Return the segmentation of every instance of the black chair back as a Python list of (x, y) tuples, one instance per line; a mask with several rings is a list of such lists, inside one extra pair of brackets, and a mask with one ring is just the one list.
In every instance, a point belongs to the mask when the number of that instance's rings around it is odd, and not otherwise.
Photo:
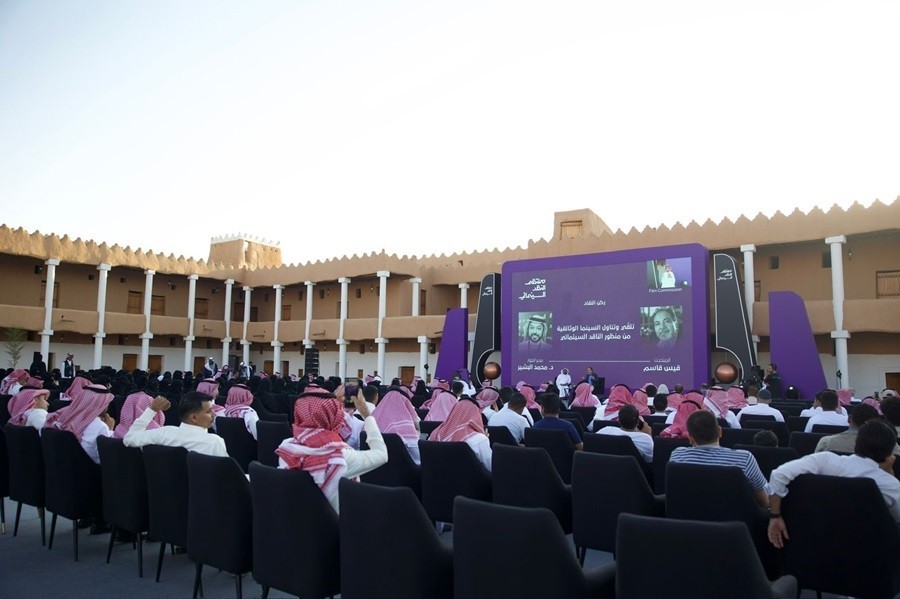
[(807, 423), (809, 419), (809, 416), (802, 417), (798, 415), (799, 416), (786, 416), (786, 423), (787, 427), (790, 432), (804, 432)]
[(228, 455), (234, 459), (245, 473), (248, 472), (249, 463), (257, 459), (257, 442), (247, 429), (243, 418), (235, 418), (220, 416), (215, 421), (217, 433), (224, 439)]
[(753, 421), (749, 421), (743, 425), (747, 428), (762, 430), (769, 430), (775, 433), (778, 439), (779, 447), (789, 447), (790, 433), (785, 422), (773, 421), (763, 421), (755, 420)]
[(75, 533), (75, 561), (78, 560), (77, 520), (85, 518), (102, 518), (102, 492), (100, 468), (86, 453), (75, 436), (71, 432), (53, 428), (46, 428), (42, 430), (41, 441), (46, 471), (46, 509), (53, 514), (49, 544), (52, 549), (56, 519), (61, 516), (72, 520)]
[(764, 422), (775, 422), (776, 420), (775, 416), (768, 414), (755, 414), (745, 413), (740, 419), (741, 427), (751, 427), (747, 423), (752, 421), (753, 422), (763, 421)]
[(756, 459), (762, 473), (764, 477), (768, 480), (773, 470), (783, 464), (796, 459), (800, 457), (796, 450), (790, 447), (768, 447), (749, 445), (743, 445), (737, 444), (733, 449), (742, 449), (750, 452)]
[[(529, 598), (564, 597), (568, 598), (583, 597), (612, 596), (615, 566), (611, 563), (600, 572), (586, 572), (582, 570), (554, 514), (545, 508), (528, 508), (500, 505), (460, 497), (455, 500), (453, 543), (454, 573), (454, 596), (474, 599), (504, 597)], [(542, 563), (540, 573), (532, 576), (515, 567), (498, 567), (495, 561), (484, 556), (503, 556), (503, 562), (511, 564), (529, 564), (539, 555)]]
[(795, 431), (790, 434), (789, 446), (796, 450), (800, 457), (814, 453), (817, 445), (820, 439), (828, 435), (824, 433), (808, 433)]
[(666, 517), (687, 520), (697, 520), (717, 522), (740, 521), (746, 525), (754, 541), (759, 557), (771, 579), (777, 578), (780, 574), (777, 553), (767, 538), (768, 512), (756, 503), (753, 492), (742, 470), (736, 467), (669, 462), (667, 467), (666, 494)]
[(664, 424), (667, 418), (667, 414), (652, 414), (643, 417), (644, 420), (652, 425), (657, 423)]
[(426, 436), (426, 440), (436, 428), (442, 424), (442, 421), (426, 421), (422, 420), (420, 423), (420, 433)]
[(149, 520), (149, 533), (153, 539), (160, 542), (160, 551), (157, 567), (156, 581), (159, 582), (163, 559), (167, 544), (182, 547), (187, 546), (188, 504), (189, 491), (187, 465), (187, 450), (182, 447), (173, 447), (157, 445), (149, 445), (142, 448), (147, 481)]
[(464, 442), (445, 442), (419, 441), (421, 459), (422, 487), (422, 503), (430, 518), (435, 521), (453, 522), (453, 501), (455, 497), (461, 496), (490, 501), (492, 492), (491, 475), (480, 462), (469, 445)]
[(584, 426), (583, 426), (581, 417), (576, 414), (561, 412), (559, 416), (560, 419), (565, 420), (572, 423), (578, 433), (579, 438), (583, 439), (586, 431)]
[[(267, 592), (270, 587), (301, 597), (326, 597), (336, 595), (341, 591), (340, 582), (339, 518), (320, 489), (306, 471), (271, 468), (255, 462), (250, 464), (250, 481), (253, 516), (253, 577)], [(298, 542), (298, 540), (314, 538), (315, 542)]]
[(252, 533), (253, 515), (249, 482), (235, 460), (229, 457), (217, 457), (189, 451), (187, 458), (189, 493), (187, 544), (188, 557), (196, 564), (195, 593), (199, 586), (202, 565), (209, 565), (236, 575), (237, 596), (241, 597), (241, 575), (253, 568)]
[(272, 467), (277, 467), (279, 458), (275, 455), (275, 451), (285, 439), (293, 436), (291, 425), (285, 422), (273, 422), (260, 420), (257, 424), (257, 460), (264, 465)]
[(664, 438), (655, 436), (652, 467), (653, 471), (653, 489), (655, 494), (660, 495), (665, 493), (666, 469), (671, 453), (678, 447), (689, 446), (689, 440), (682, 438)]
[(650, 485), (652, 485), (653, 477), (653, 471), (652, 464), (647, 462), (635, 446), (630, 437), (626, 436), (589, 433), (584, 437), (584, 451), (594, 453), (598, 453), (610, 455), (627, 456), (633, 457)]
[(572, 493), (573, 515), (573, 540), (579, 552), (579, 560), (583, 563), (587, 548), (614, 553), (619, 513), (624, 512), (663, 517), (665, 510), (664, 497), (654, 495), (635, 458), (626, 456), (584, 452), (575, 453), (573, 464)]
[(498, 445), (493, 449), (492, 466), (493, 503), (498, 504), (525, 507), (543, 507), (553, 511), (566, 535), (572, 532), (572, 495), (571, 486), (563, 483), (546, 451), (539, 448), (533, 448), (503, 445)]
[(491, 446), (498, 444), (517, 446), (519, 445), (512, 433), (506, 426), (488, 426), (487, 430)]
[(783, 547), (785, 572), (796, 576), (801, 587), (829, 593), (859, 597), (894, 597), (900, 590), (900, 534), (875, 481), (869, 478), (850, 478), (808, 474), (800, 476), (790, 483), (788, 495), (783, 500), (782, 511), (790, 536)]
[(618, 421), (604, 420), (598, 420), (600, 419), (594, 421), (593, 431), (595, 433), (601, 429), (609, 426), (618, 427), (620, 428), (620, 424)]
[[(569, 408), (569, 412), (579, 415), (583, 429), (585, 429), (590, 425), (594, 418), (596, 412), (598, 408), (595, 407), (583, 407), (575, 406)], [(602, 413), (602, 406), (600, 409)]]
[[(382, 435), (388, 452), (388, 461), (381, 466), (360, 476), (363, 482), (375, 485), (390, 487), (406, 487), (411, 489), (416, 496), (421, 499), (421, 467), (414, 462), (402, 437), (392, 433), (386, 433)], [(367, 448), (365, 441), (365, 432), (360, 434), (361, 448)]]
[(844, 425), (813, 424), (811, 432), (815, 433), (836, 434), (847, 431), (850, 426)]
[(571, 484), (572, 460), (575, 448), (569, 436), (565, 431), (552, 429), (538, 429), (530, 427), (525, 430), (524, 442), (526, 447), (536, 447), (544, 449), (549, 455), (560, 476), (565, 484)]
[(4, 432), (8, 454), (9, 482), (9, 498), (18, 503), (14, 531), (14, 537), (17, 533), (22, 503), (38, 508), (41, 520), (42, 546), (45, 542), (45, 523), (44, 512), (46, 492), (45, 468), (39, 432), (32, 427), (18, 426), (7, 423), (4, 427)]
[[(720, 596), (741, 599), (796, 598), (798, 591), (796, 578), (787, 576), (771, 584), (754, 550), (754, 546), (746, 527), (741, 522), (712, 522), (659, 518), (623, 513), (619, 518), (616, 554), (616, 597), (665, 597), (669, 599), (693, 599), (699, 596)], [(703, 576), (704, 591), (697, 588), (697, 579), (684, 575), (678, 560), (687, 554), (698, 563), (718, 563), (726, 553), (738, 562), (741, 568), (715, 568)], [(660, 559), (652, 577), (647, 574), (647, 555)]]
[[(341, 561), (344, 565), (341, 578), (341, 598), (387, 599), (452, 598), (453, 594), (453, 556), (451, 548), (441, 542), (427, 514), (413, 492), (409, 488), (377, 486), (343, 479), (340, 483), (340, 547)], [(389, 581), (389, 584), (373, 584), (373, 581)], [(386, 551), (384, 544), (389, 539), (390, 549)]]
[(532, 421), (535, 423), (542, 419), (543, 417), (542, 413), (541, 413), (540, 409), (536, 408), (527, 408), (529, 413), (532, 417)]
[(761, 429), (751, 428), (747, 427), (743, 428), (723, 428), (721, 437), (719, 442), (722, 447), (733, 448), (735, 444), (752, 444), (754, 436)]

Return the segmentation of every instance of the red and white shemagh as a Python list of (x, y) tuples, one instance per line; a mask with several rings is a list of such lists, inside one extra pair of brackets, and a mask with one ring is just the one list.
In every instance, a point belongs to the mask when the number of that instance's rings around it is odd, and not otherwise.
[(659, 433), (661, 437), (670, 438), (687, 438), (688, 434), (686, 424), (688, 417), (693, 413), (702, 409), (703, 398), (699, 393), (691, 392), (685, 395), (683, 400), (677, 410), (672, 424)]
[[(127, 433), (134, 421), (143, 414), (153, 401), (153, 397), (143, 391), (138, 391), (128, 395), (121, 409), (119, 422), (115, 428), (113, 434), (114, 438), (123, 439)], [(153, 430), (161, 427), (165, 425), (165, 414), (161, 411), (155, 413), (147, 427), (146, 430)]]
[(9, 394), (9, 391), (13, 384), (17, 383), (22, 379), (30, 376), (27, 370), (21, 369), (16, 369), (4, 378), (0, 384), (0, 394)]
[(436, 428), (428, 438), (432, 441), (455, 442), (464, 441), (473, 435), (479, 433), (484, 434), (481, 411), (476, 404), (468, 400), (462, 400), (455, 405), (448, 416), (441, 425)]
[(214, 379), (203, 379), (197, 386), (196, 391), (204, 394), (210, 396), (213, 400), (218, 396), (219, 392), (219, 387), (218, 382)]
[(62, 399), (65, 400), (72, 401), (81, 397), (84, 388), (90, 386), (91, 382), (87, 379), (83, 377), (75, 377), (69, 387), (64, 393)]
[(408, 398), (398, 390), (389, 390), (376, 406), (373, 415), (382, 433), (394, 433), (405, 439), (415, 440), (419, 439), (419, 432), (415, 426), (416, 412)]
[(713, 410), (717, 418), (726, 418), (729, 408), (728, 394), (724, 390), (718, 389), (710, 389), (707, 395), (707, 399), (715, 406), (715, 410)]
[(526, 409), (540, 409), (540, 405), (536, 401), (536, 394), (533, 388), (529, 385), (523, 382), (518, 382), (516, 389), (526, 398)]
[(477, 393), (475, 399), (481, 409), (485, 409), (496, 403), (500, 396), (498, 390), (488, 387), (486, 387)]
[(253, 399), (253, 394), (248, 388), (242, 385), (234, 385), (229, 390), (224, 411), (225, 416), (229, 417), (242, 418), (246, 412), (250, 409)]
[(80, 442), (85, 429), (107, 409), (114, 396), (103, 387), (87, 387), (82, 390), (79, 399), (73, 400), (70, 406), (65, 410), (65, 414), (60, 415), (55, 423), (56, 428), (72, 432)]
[(340, 401), (335, 398), (307, 397), (295, 402), (295, 412), (294, 437), (284, 440), (275, 452), (285, 463), (288, 469), (301, 469), (309, 473), (330, 502), (336, 495), (340, 478), (346, 470), (346, 462), (343, 456), (343, 450), (350, 447), (342, 440), (339, 432), (344, 422), (344, 412)]
[(836, 392), (840, 405), (844, 406), (848, 406), (851, 404), (852, 394), (849, 389), (840, 389), (836, 391)]
[(23, 389), (10, 399), (8, 406), (10, 416), (9, 423), (14, 425), (25, 426), (27, 419), (27, 412), (35, 407), (36, 399), (41, 396), (49, 399), (50, 391), (41, 389)]
[(595, 407), (600, 405), (600, 401), (592, 394), (592, 386), (586, 382), (582, 382), (575, 388), (575, 398), (570, 406), (575, 407)]
[(684, 399), (684, 395), (674, 392), (667, 395), (667, 407), (677, 410), (680, 405)]
[(445, 421), (453, 408), (459, 401), (457, 397), (448, 391), (441, 390), (435, 402), (434, 400), (425, 417), (424, 421)]
[[(604, 415), (610, 415), (618, 412), (626, 405), (633, 405), (641, 416), (649, 415), (650, 411), (646, 401), (637, 400), (626, 385), (618, 384), (613, 387), (610, 393), (607, 404), (604, 411)], [(645, 391), (642, 396), (646, 397)]]

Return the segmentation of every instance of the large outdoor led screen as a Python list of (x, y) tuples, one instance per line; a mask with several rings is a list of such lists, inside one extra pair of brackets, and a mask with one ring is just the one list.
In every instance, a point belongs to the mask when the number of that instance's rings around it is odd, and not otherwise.
[(708, 316), (708, 250), (699, 244), (682, 245), (595, 254), (506, 262), (502, 270), (502, 384), (509, 385), (521, 381), (534, 385), (554, 380), (563, 368), (568, 368), (574, 382), (582, 380), (588, 367), (606, 379), (606, 387), (621, 382), (633, 388), (649, 383), (682, 384), (688, 390), (708, 380), (710, 347)]

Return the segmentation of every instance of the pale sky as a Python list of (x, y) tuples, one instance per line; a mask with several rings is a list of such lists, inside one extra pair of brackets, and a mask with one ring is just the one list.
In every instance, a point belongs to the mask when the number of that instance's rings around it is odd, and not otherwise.
[(900, 195), (900, 36), (900, 1), (576, 1), (478, 0), (426, 1), (213, 0), (141, 1), (3, 0), (0, 8), (0, 223), (205, 259), (211, 236), (241, 232), (280, 241), (285, 262), (294, 263), (373, 251), (420, 255), (512, 247), (551, 236), (554, 211), (592, 208), (613, 230), (727, 217), (891, 200)]

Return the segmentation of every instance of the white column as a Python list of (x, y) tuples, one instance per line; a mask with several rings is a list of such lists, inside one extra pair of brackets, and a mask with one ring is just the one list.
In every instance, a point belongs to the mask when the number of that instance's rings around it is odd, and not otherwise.
[(222, 340), (222, 360), (220, 364), (220, 368), (223, 366), (228, 365), (230, 345), (233, 340), (231, 336), (231, 332), (230, 328), (232, 315), (232, 290), (234, 283), (234, 279), (227, 279), (225, 282), (225, 308), (224, 312), (225, 336)]
[(746, 244), (739, 247), (743, 254), (745, 307), (747, 311), (748, 323), (751, 333), (755, 356), (757, 353), (757, 345), (759, 341), (759, 336), (752, 333), (753, 327), (753, 310), (755, 302), (755, 283), (754, 260), (754, 254), (756, 250), (756, 246), (752, 244)]
[(95, 341), (94, 356), (94, 363), (93, 368), (98, 370), (102, 365), (102, 360), (103, 340), (105, 337), (105, 312), (106, 294), (108, 273), (112, 266), (105, 263), (100, 263), (97, 268), (99, 272), (98, 293), (97, 301), (98, 321), (97, 331), (94, 336)]
[(306, 306), (305, 329), (303, 344), (306, 349), (312, 348), (314, 344), (310, 338), (311, 323), (313, 316), (313, 297), (314, 283), (311, 281), (305, 281), (306, 291)]
[(279, 341), (279, 327), (281, 318), (282, 302), (282, 292), (285, 286), (279, 285), (274, 285), (273, 288), (276, 292), (275, 303), (275, 312), (273, 338), (271, 344), (274, 348), (273, 353), (273, 374), (276, 372), (281, 372), (281, 350), (283, 343)]
[(348, 312), (348, 287), (351, 279), (344, 277), (337, 280), (341, 285), (340, 322), (339, 320), (339, 334), (337, 342), (339, 346), (339, 362), (338, 367), (339, 371), (338, 375), (342, 380), (346, 378), (346, 371), (347, 367), (346, 360), (346, 354), (347, 342), (344, 338), (344, 327)]
[(460, 290), (460, 308), (467, 308), (467, 292), (470, 286), (466, 283), (460, 283), (458, 286)]
[(149, 356), (150, 340), (154, 338), (151, 329), (151, 312), (152, 300), (153, 278), (155, 274), (154, 270), (149, 269), (144, 271), (145, 277), (145, 286), (143, 298), (143, 313), (145, 320), (145, 331), (140, 335), (141, 343), (141, 351), (139, 359), (139, 369), (144, 370), (148, 370), (149, 364)]
[(248, 286), (244, 286), (244, 305), (243, 326), (243, 330), (241, 343), (243, 351), (242, 354), (242, 360), (248, 367), (250, 360), (250, 342), (247, 337), (248, 325), (250, 319), (251, 297), (252, 288)]
[(417, 339), (420, 346), (418, 371), (417, 373), (423, 380), (427, 380), (427, 372), (424, 366), (427, 364), (428, 350), (428, 338), (425, 336), (418, 336)]
[(390, 271), (379, 271), (376, 273), (379, 278), (379, 312), (376, 343), (378, 347), (377, 366), (378, 373), (384, 381), (387, 378), (385, 372), (385, 355), (387, 339), (383, 337), (383, 321), (386, 316), (387, 284), (387, 279), (390, 275)]
[(848, 364), (848, 358), (847, 341), (850, 337), (850, 333), (843, 329), (844, 277), (843, 278), (842, 245), (847, 242), (845, 235), (825, 238), (825, 243), (830, 245), (831, 257), (832, 291), (832, 298), (835, 329), (830, 333), (835, 342), (836, 366), (842, 374), (839, 387), (850, 388), (850, 376)]
[(44, 327), (40, 334), (41, 338), (40, 349), (43, 361), (48, 364), (49, 356), (50, 340), (53, 334), (52, 325), (53, 302), (55, 287), (55, 274), (56, 266), (60, 265), (60, 260), (56, 259), (49, 259), (44, 262), (47, 267), (47, 273), (45, 295), (45, 304)]
[(196, 282), (200, 276), (193, 274), (188, 276), (189, 280), (188, 317), (189, 323), (188, 336), (184, 337), (185, 345), (184, 362), (183, 371), (187, 372), (192, 370), (192, 345), (195, 338), (194, 333), (195, 306), (196, 292)]
[(422, 279), (418, 277), (415, 277), (408, 280), (412, 283), (412, 305), (411, 316), (420, 316), (420, 286)]

